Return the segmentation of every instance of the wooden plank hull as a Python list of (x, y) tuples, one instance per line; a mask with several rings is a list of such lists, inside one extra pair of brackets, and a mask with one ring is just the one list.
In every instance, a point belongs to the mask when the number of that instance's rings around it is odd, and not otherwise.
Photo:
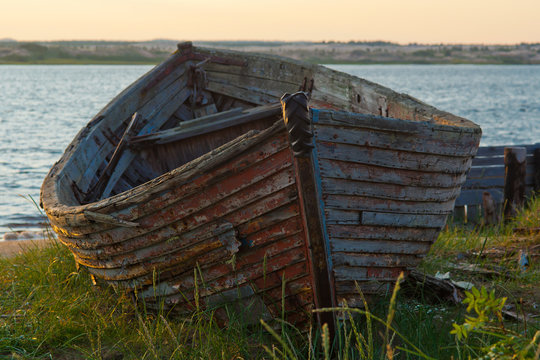
[[(246, 137), (243, 142), (247, 149), (237, 156), (231, 157), (218, 152), (214, 157), (224, 157), (219, 165), (208, 168), (202, 177), (197, 171), (189, 177), (184, 177), (177, 187), (170, 187), (165, 191), (161, 191), (143, 204), (108, 214), (117, 217), (127, 217), (140, 225), (136, 228), (112, 227), (107, 229), (86, 227), (82, 224), (60, 227), (55, 217), (51, 216), (51, 223), (58, 232), (60, 240), (71, 249), (78, 263), (86, 267), (96, 278), (120, 288), (137, 289), (149, 306), (163, 300), (167, 305), (193, 306), (196, 281), (202, 305), (208, 300), (215, 306), (222, 303), (216, 294), (239, 288), (260, 304), (262, 315), (280, 316), (282, 279), (286, 279), (285, 294), (289, 311), (300, 311), (306, 315), (313, 303), (305, 237), (299, 206), (292, 156), (283, 124), (278, 123), (264, 132)], [(174, 176), (182, 176), (184, 169), (177, 169), (168, 181), (175, 182)], [(198, 187), (194, 193), (185, 183)]]
[[(315, 167), (319, 181), (319, 194), (325, 226), (325, 234), (330, 254), (329, 260), (335, 286), (336, 298), (339, 303), (358, 304), (363, 303), (354, 284), (355, 280), (364, 293), (370, 294), (387, 290), (398, 275), (416, 266), (429, 249), (453, 208), (468, 169), (479, 142), (479, 135), (473, 131), (469, 131), (419, 122), (400, 124), (373, 116), (341, 112), (313, 110), (314, 148)], [(399, 132), (405, 124), (407, 132)]]
[[(151, 307), (163, 304), (184, 310), (198, 304), (216, 309), (234, 300), (251, 309), (250, 321), (282, 316), (282, 300), (289, 320), (301, 326), (308, 323), (311, 308), (336, 305), (343, 300), (358, 304), (355, 281), (369, 295), (389, 286), (401, 272), (413, 268), (428, 250), (451, 211), (479, 142), (481, 130), (474, 124), (367, 81), (321, 67), (285, 59), (181, 46), (179, 51), (119, 95), (81, 131), (46, 178), (42, 187), (42, 204), (60, 240), (72, 251), (77, 262), (88, 270), (97, 281), (136, 293)], [(306, 142), (313, 136), (313, 149), (304, 152), (295, 136), (294, 125), (276, 116), (276, 102), (285, 91), (295, 91), (299, 87), (311, 93), (312, 119), (306, 103), (303, 110)], [(332, 322), (331, 317), (318, 317), (319, 322)]]

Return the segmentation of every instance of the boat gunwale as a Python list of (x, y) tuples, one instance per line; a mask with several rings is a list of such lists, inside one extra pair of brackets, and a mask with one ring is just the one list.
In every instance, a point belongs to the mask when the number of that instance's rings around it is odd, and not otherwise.
[[(281, 130), (285, 129), (284, 121), (276, 121), (273, 125), (263, 131), (252, 130), (217, 148), (181, 166), (133, 188), (123, 192), (94, 202), (82, 205), (69, 205), (63, 204), (59, 201), (57, 192), (49, 193), (48, 197), (41, 197), (48, 216), (59, 217), (67, 215), (83, 215), (84, 211), (97, 211), (112, 208), (110, 212), (118, 211), (140, 203), (172, 187), (174, 183), (180, 184), (192, 178), (197, 176), (198, 172), (204, 171), (230, 159), (242, 152), (256, 145)], [(42, 192), (48, 187), (53, 186), (56, 191), (57, 180), (61, 175), (61, 170), (55, 174), (47, 176), (42, 187)], [(49, 206), (55, 199), (57, 206)], [(135, 202), (133, 198), (138, 196), (142, 197)], [(213, 160), (204, 164), (205, 160)], [(243, 145), (236, 149), (239, 144)]]
[[(244, 52), (232, 50), (201, 47), (194, 47), (194, 51), (205, 52), (215, 56), (226, 57), (249, 58), (264, 61), (273, 60), (281, 63), (295, 65), (310, 71), (314, 74), (317, 73), (324, 75), (329, 78), (336, 77), (349, 81), (349, 85), (354, 81), (368, 87), (374, 93), (385, 96), (390, 100), (405, 106), (411, 110), (414, 110), (415, 115), (423, 116), (430, 120), (423, 120), (428, 123), (443, 125), (439, 123), (440, 119), (449, 122), (448, 127), (469, 128), (475, 129), (475, 132), (481, 132), (480, 126), (470, 120), (437, 108), (422, 101), (406, 93), (401, 93), (379, 84), (360, 77), (329, 68), (323, 65), (317, 64), (311, 64), (300, 60), (283, 57), (278, 55), (252, 52)], [(263, 79), (274, 80), (273, 78), (261, 76), (253, 76), (253, 74), (246, 73), (242, 75)], [(410, 119), (406, 121), (420, 122), (422, 120)], [(351, 112), (355, 114), (363, 114), (358, 112)], [(314, 92), (318, 85), (315, 83)], [(425, 115), (428, 113), (435, 116)]]
[[(270, 127), (255, 134), (251, 131), (181, 166), (144, 183), (118, 194), (91, 203), (80, 205), (69, 205), (60, 201), (58, 187), (63, 176), (66, 176), (65, 167), (76, 153), (81, 148), (82, 142), (90, 137), (93, 131), (98, 130), (102, 117), (112, 108), (121, 104), (123, 100), (139, 91), (143, 92), (146, 86), (160, 76), (166, 69), (184, 56), (186, 61), (192, 60), (189, 55), (184, 54), (180, 51), (176, 51), (165, 61), (152, 69), (126, 88), (114, 98), (100, 111), (91, 120), (76, 136), (57, 163), (51, 169), (44, 181), (41, 191), (41, 203), (46, 212), (50, 217), (57, 218), (68, 215), (83, 215), (84, 210), (93, 211), (105, 210), (108, 214), (132, 206), (173, 186), (172, 181), (180, 183), (187, 180), (183, 175), (188, 172), (199, 171), (204, 171), (207, 167), (197, 168), (200, 163), (222, 151), (230, 149), (247, 139), (251, 147), (262, 141), (278, 128), (282, 129), (283, 122), (279, 121)], [(337, 114), (363, 119), (376, 117), (378, 121), (396, 123), (409, 123), (419, 126), (425, 126), (443, 129), (454, 132), (477, 134), (481, 133), (480, 127), (468, 120), (430, 106), (406, 94), (400, 94), (390, 89), (364, 79), (321, 66), (306, 63), (273, 55), (237, 52), (228, 50), (201, 48), (196, 47), (192, 50), (194, 54), (203, 55), (207, 53), (224, 57), (241, 58), (246, 60), (276, 61), (302, 67), (314, 73), (319, 73), (323, 76), (335, 76), (351, 81), (359, 82), (371, 88), (374, 93), (384, 95), (406, 107), (414, 109), (414, 113), (422, 115), (419, 109), (437, 116), (428, 121), (403, 119), (354, 112), (343, 110), (335, 110), (317, 109), (323, 113)], [(456, 125), (436, 123), (438, 118), (446, 118), (445, 121), (456, 121)], [(133, 197), (142, 197), (134, 201)]]

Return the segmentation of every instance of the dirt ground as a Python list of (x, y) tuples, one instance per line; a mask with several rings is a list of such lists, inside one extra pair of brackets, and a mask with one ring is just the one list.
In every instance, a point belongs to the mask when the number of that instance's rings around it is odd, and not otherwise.
[(33, 239), (31, 240), (22, 240), (4, 241), (0, 241), (0, 257), (9, 257), (23, 252), (27, 249), (35, 247), (42, 248), (49, 244), (52, 241), (48, 239)]

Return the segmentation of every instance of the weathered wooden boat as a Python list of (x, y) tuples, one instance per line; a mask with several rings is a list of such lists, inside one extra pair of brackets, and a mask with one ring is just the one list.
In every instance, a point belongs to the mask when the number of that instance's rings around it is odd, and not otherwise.
[(119, 94), (78, 134), (43, 182), (41, 201), (55, 231), (80, 264), (98, 280), (136, 293), (151, 307), (161, 301), (184, 308), (193, 303), (195, 287), (202, 305), (216, 307), (240, 297), (253, 318), (281, 316), (282, 291), (288, 319), (300, 325), (308, 319), (311, 308), (337, 305), (346, 300), (350, 305), (359, 304), (355, 281), (366, 295), (386, 290), (399, 274), (415, 266), (429, 249), (450, 214), (482, 135), (479, 127), (468, 120), (438, 110), (415, 99), (370, 82), (319, 66), (271, 56), (198, 48), (184, 42), (174, 54)]

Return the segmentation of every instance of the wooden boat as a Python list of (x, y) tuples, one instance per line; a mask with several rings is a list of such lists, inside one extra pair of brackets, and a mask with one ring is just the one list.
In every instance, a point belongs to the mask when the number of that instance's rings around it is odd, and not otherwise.
[(184, 42), (168, 60), (151, 70), (117, 96), (83, 128), (47, 176), (42, 187), (41, 202), (60, 241), (70, 248), (78, 264), (87, 268), (96, 280), (137, 293), (150, 306), (159, 306), (159, 302), (183, 309), (193, 305), (196, 291), (201, 305), (218, 308), (238, 298), (243, 308), (250, 308), (251, 320), (281, 316), (282, 294), (289, 321), (301, 325), (308, 321), (311, 308), (360, 303), (355, 281), (366, 295), (386, 290), (401, 272), (414, 267), (427, 252), (451, 212), (482, 135), (479, 127), (470, 121), (436, 109), (413, 98), (362, 79), (319, 66), (271, 56), (198, 48)]

